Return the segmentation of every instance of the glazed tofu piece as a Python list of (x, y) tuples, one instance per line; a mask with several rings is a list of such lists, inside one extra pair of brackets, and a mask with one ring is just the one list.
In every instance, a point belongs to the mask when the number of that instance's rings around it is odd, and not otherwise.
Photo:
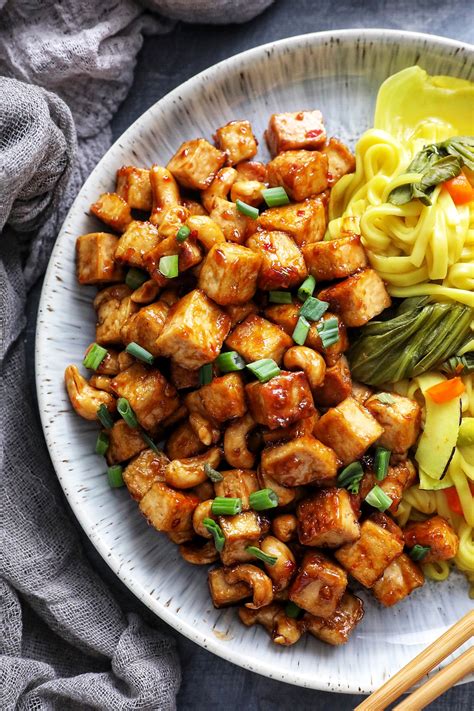
[(127, 202), (130, 208), (148, 212), (152, 210), (152, 194), (150, 180), (150, 170), (139, 168), (132, 166), (123, 166), (117, 172), (116, 192), (121, 198)]
[(176, 534), (192, 529), (192, 521), (193, 511), (200, 502), (199, 498), (193, 494), (175, 490), (160, 481), (155, 481), (139, 502), (139, 509), (153, 527), (157, 530)]
[(190, 370), (179, 365), (172, 360), (170, 363), (170, 379), (174, 386), (179, 390), (194, 388), (197, 388), (199, 384), (199, 370)]
[(333, 615), (347, 587), (347, 575), (345, 571), (320, 552), (307, 552), (304, 557), (301, 565), (289, 591), (289, 599), (309, 613), (318, 617), (328, 618)]
[(374, 514), (363, 522), (360, 527), (360, 538), (354, 542), (345, 544), (334, 553), (336, 558), (353, 577), (366, 587), (371, 588), (381, 576), (386, 568), (403, 552), (404, 543), (402, 531), (393, 520), (384, 514)]
[(246, 511), (234, 516), (219, 516), (218, 521), (223, 533), (225, 540), (224, 546), (221, 552), (221, 558), (224, 565), (230, 565), (237, 562), (245, 562), (253, 560), (253, 556), (245, 550), (247, 546), (257, 545), (262, 534), (260, 525), (258, 515), (255, 511)]
[(224, 167), (218, 171), (209, 187), (202, 191), (201, 196), (202, 203), (205, 209), (210, 213), (214, 207), (218, 198), (227, 201), (232, 186), (238, 176), (237, 171), (231, 167)]
[(214, 607), (219, 608), (235, 604), (251, 596), (252, 592), (249, 586), (243, 582), (239, 582), (231, 584), (226, 581), (224, 568), (216, 568), (208, 572), (208, 582), (211, 597)]
[(234, 165), (238, 163), (249, 159), (256, 155), (258, 146), (257, 141), (253, 133), (250, 122), (243, 120), (238, 121), (232, 121), (217, 130), (214, 139), (218, 148), (226, 154), (226, 161), (228, 165)]
[(369, 469), (365, 473), (363, 478), (360, 483), (359, 493), (363, 500), (376, 484), (389, 496), (392, 501), (388, 511), (393, 514), (397, 511), (405, 490), (415, 484), (417, 477), (417, 472), (413, 463), (408, 459), (395, 465), (389, 465), (386, 477), (381, 481), (376, 480), (374, 472)]
[(109, 438), (109, 446), (106, 455), (107, 463), (111, 465), (128, 460), (146, 448), (146, 445), (137, 429), (130, 428), (124, 420), (118, 420), (108, 432)]
[(290, 289), (300, 284), (307, 275), (307, 269), (301, 251), (290, 237), (283, 232), (275, 231), (267, 232), (263, 231), (253, 234), (247, 241), (247, 246), (262, 257), (258, 282), (258, 288), (265, 290)]
[(334, 451), (323, 444), (312, 436), (308, 434), (286, 442), (263, 449), (261, 457), (261, 469), (264, 475), (274, 479), (284, 486), (293, 487), (316, 483), (322, 486), (334, 483), (337, 475), (338, 461)]
[(232, 328), (246, 319), (248, 315), (257, 313), (258, 309), (257, 305), (253, 301), (249, 301), (242, 304), (229, 304), (225, 309), (231, 320), (231, 326)]
[(169, 461), (163, 452), (156, 453), (151, 449), (145, 449), (129, 463), (123, 472), (123, 478), (129, 492), (135, 500), (140, 501), (155, 482), (164, 482), (164, 476), (166, 468)]
[(198, 286), (211, 298), (220, 305), (241, 304), (250, 300), (254, 295), (257, 288), (257, 280), (262, 259), (261, 255), (246, 247), (229, 242), (225, 242), (213, 246), (205, 258), (199, 276)]
[[(421, 408), (415, 400), (391, 392), (382, 402), (376, 393), (366, 400), (365, 406), (383, 428), (384, 432), (379, 439), (378, 444), (388, 449), (393, 453), (402, 454), (406, 453), (410, 447), (414, 445), (418, 438), (421, 428)], [(389, 396), (390, 401), (386, 402)]]
[(342, 464), (346, 465), (359, 459), (370, 446), (381, 437), (383, 429), (371, 414), (352, 397), (348, 397), (335, 407), (328, 410), (315, 425), (315, 434), (322, 442), (335, 451)]
[(245, 511), (250, 508), (249, 499), (250, 494), (260, 489), (255, 471), (247, 469), (232, 469), (221, 472), (223, 479), (214, 484), (215, 495), (221, 497), (240, 498), (242, 501), (242, 509)]
[(118, 243), (118, 238), (114, 235), (101, 232), (84, 234), (76, 240), (76, 273), (79, 284), (92, 284), (107, 283), (121, 281), (124, 275), (123, 270), (114, 260), (115, 251)]
[(333, 487), (320, 490), (310, 497), (303, 500), (297, 507), (298, 527), (298, 533), (300, 544), (307, 546), (336, 548), (342, 545), (356, 541), (360, 536), (360, 526), (351, 504), (351, 500), (347, 490)]
[(212, 382), (200, 388), (199, 393), (204, 410), (209, 417), (217, 423), (221, 423), (234, 418), (241, 417), (245, 414), (246, 410), (245, 393), (242, 379), (240, 373), (229, 373), (213, 379)]
[(189, 458), (199, 454), (205, 451), (206, 447), (195, 432), (188, 420), (186, 420), (173, 429), (166, 440), (165, 449), (167, 456), (172, 460), (177, 459), (181, 457), (185, 458)]
[(125, 231), (121, 236), (116, 247), (115, 254), (115, 258), (118, 263), (144, 269), (145, 267), (143, 256), (155, 247), (160, 242), (160, 238), (157, 228), (149, 222), (144, 222), (133, 220), (128, 226)]
[(235, 327), (226, 340), (226, 345), (229, 349), (237, 351), (248, 363), (261, 359), (270, 358), (281, 364), (284, 352), (293, 345), (292, 339), (279, 327), (259, 316), (252, 314)]
[(349, 592), (345, 592), (336, 608), (335, 612), (331, 616), (327, 618), (316, 617), (308, 613), (304, 614), (303, 621), (306, 630), (311, 634), (322, 641), (334, 646), (338, 646), (347, 643), (349, 636), (354, 630), (357, 624), (362, 620), (364, 613), (364, 609), (363, 602), (356, 596)]
[(217, 172), (224, 164), (227, 157), (224, 152), (216, 148), (203, 138), (183, 142), (168, 164), (167, 167), (179, 184), (184, 187), (196, 190), (203, 190), (209, 186), (214, 178)]
[(128, 344), (134, 342), (141, 346), (155, 356), (159, 356), (159, 351), (155, 344), (157, 339), (162, 332), (169, 308), (165, 303), (159, 301), (142, 308), (127, 320), (121, 330), (121, 335), (123, 343)]
[(128, 226), (132, 220), (130, 205), (125, 200), (115, 193), (104, 193), (99, 198), (90, 208), (90, 212), (114, 230), (122, 233)]
[(331, 185), (335, 184), (343, 175), (355, 172), (355, 157), (346, 145), (336, 138), (332, 137), (322, 151), (328, 157), (328, 175)]
[(366, 404), (365, 403), (373, 393), (372, 389), (365, 384), (354, 381), (352, 381), (352, 397), (356, 400), (362, 405)]
[(352, 382), (349, 365), (345, 357), (341, 356), (334, 365), (326, 369), (325, 378), (323, 384), (317, 388), (313, 389), (313, 395), (316, 405), (323, 407), (329, 407), (337, 405), (352, 394)]
[(426, 547), (431, 548), (423, 559), (423, 563), (431, 563), (433, 562), (452, 559), (457, 553), (459, 545), (459, 539), (456, 533), (448, 521), (442, 517), (437, 515), (425, 520), (427, 521), (409, 523), (404, 530), (404, 536), (406, 545), (411, 548), (417, 544)]
[(237, 208), (236, 204), (225, 199), (217, 197), (214, 201), (214, 205), (210, 215), (211, 219), (218, 225), (224, 235), (226, 240), (234, 243), (241, 244), (245, 242), (249, 229), (250, 219), (241, 213)]
[(309, 150), (317, 149), (324, 145), (327, 138), (322, 115), (319, 110), (305, 110), (297, 112), (289, 112), (272, 114), (265, 136), (271, 155), (275, 156), (283, 151), (304, 149)]
[(282, 186), (292, 200), (298, 202), (323, 192), (328, 186), (328, 160), (326, 156), (318, 151), (296, 150), (290, 150), (280, 154), (267, 165), (269, 183), (271, 187)]
[(324, 236), (327, 224), (326, 208), (323, 201), (319, 198), (313, 198), (299, 202), (279, 207), (270, 208), (261, 213), (257, 220), (260, 227), (267, 231), (283, 231), (290, 235), (299, 247), (319, 242)]
[(382, 575), (372, 588), (373, 593), (376, 599), (383, 605), (387, 607), (393, 606), (404, 599), (415, 589), (421, 587), (424, 583), (424, 576), (419, 566), (414, 562), (406, 554), (402, 553), (384, 571)]
[(266, 383), (254, 382), (249, 383), (245, 387), (250, 412), (254, 420), (258, 423), (264, 425), (270, 429), (287, 426), (297, 421), (311, 416), (315, 411), (312, 395), (305, 375), (301, 372), (287, 372), (283, 371)]
[(187, 294), (176, 303), (169, 312), (164, 328), (156, 343), (158, 349), (161, 355), (169, 357), (184, 368), (197, 369), (201, 366), (214, 360), (219, 353), (230, 328), (230, 320), (228, 315), (224, 312), (199, 289), (195, 289)]
[(267, 183), (267, 168), (266, 164), (258, 161), (243, 161), (238, 164), (235, 167), (239, 175), (239, 179), (254, 180), (263, 183)]
[(367, 268), (340, 282), (323, 290), (317, 296), (322, 300), (329, 302), (331, 310), (339, 314), (347, 326), (352, 327), (362, 326), (391, 305), (391, 300), (383, 281), (373, 269)]
[(368, 262), (365, 251), (361, 243), (359, 234), (325, 241), (316, 242), (307, 245), (302, 248), (303, 255), (310, 274), (315, 277), (317, 281), (329, 281), (350, 276), (358, 270), (366, 267)]
[(138, 362), (131, 366), (117, 375), (112, 382), (112, 389), (117, 396), (127, 398), (141, 426), (148, 430), (152, 429), (175, 411), (179, 405), (178, 395), (175, 389), (157, 369), (147, 368)]
[(121, 332), (122, 328), (126, 322), (132, 315), (138, 311), (139, 306), (131, 300), (131, 290), (124, 284), (119, 284), (99, 291), (94, 300), (94, 307), (97, 313), (96, 336), (96, 342), (103, 346), (116, 345), (123, 345)]

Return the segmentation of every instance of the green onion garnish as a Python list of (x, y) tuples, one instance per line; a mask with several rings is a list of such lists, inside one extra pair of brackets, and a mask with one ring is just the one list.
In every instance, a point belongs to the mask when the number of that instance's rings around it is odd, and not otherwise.
[(248, 553), (268, 565), (273, 566), (278, 561), (278, 556), (269, 555), (265, 553), (255, 546), (247, 546), (245, 549), (247, 553)]
[(218, 515), (235, 515), (241, 513), (242, 509), (242, 502), (241, 498), (223, 497), (215, 497), (212, 503), (211, 510), (213, 514)]
[(286, 616), (295, 619), (299, 617), (302, 611), (302, 609), (295, 603), (291, 601), (289, 601), (285, 607), (285, 612)]
[(159, 271), (165, 278), (171, 279), (177, 277), (179, 273), (178, 262), (178, 255), (170, 255), (161, 257), (159, 263)]
[(100, 455), (104, 456), (108, 450), (109, 444), (109, 438), (108, 434), (104, 432), (100, 432), (97, 438), (95, 448), (95, 452)]
[(345, 467), (337, 476), (337, 486), (348, 489), (352, 494), (357, 494), (359, 491), (360, 482), (364, 475), (364, 471), (360, 462), (356, 461)]
[(380, 402), (384, 404), (392, 404), (396, 401), (395, 400), (391, 394), (387, 392), (379, 392), (381, 393), (377, 393), (374, 397)]
[(317, 329), (321, 339), (323, 347), (325, 349), (333, 345), (339, 341), (339, 328), (338, 319), (335, 317), (331, 317), (317, 326)]
[(292, 304), (292, 296), (290, 292), (286, 291), (269, 291), (269, 303), (286, 304)]
[(300, 310), (299, 315), (309, 320), (314, 321), (318, 321), (323, 315), (329, 307), (329, 303), (320, 300), (312, 296), (308, 296)]
[(210, 518), (204, 518), (202, 522), (203, 526), (213, 535), (215, 547), (218, 552), (222, 551), (224, 546), (225, 540), (221, 527), (217, 523), (217, 522)]
[(199, 386), (203, 386), (208, 384), (212, 382), (213, 376), (213, 371), (212, 364), (204, 364), (199, 370)]
[(257, 219), (259, 215), (259, 211), (257, 208), (250, 205), (238, 199), (237, 198), (236, 204), (238, 211), (244, 215), (253, 219)]
[(148, 351), (144, 348), (139, 345), (135, 342), (132, 342), (126, 346), (126, 352), (139, 360), (144, 362), (150, 365), (154, 363), (154, 356)]
[(206, 475), (211, 481), (215, 483), (219, 482), (223, 480), (223, 477), (221, 473), (212, 467), (209, 463), (205, 463), (204, 466), (204, 471)]
[(275, 491), (270, 488), (266, 488), (250, 493), (249, 500), (250, 507), (257, 511), (261, 511), (277, 507), (279, 500)]
[(308, 320), (304, 316), (300, 316), (292, 334), (292, 338), (294, 342), (301, 346), (305, 343), (311, 325)]
[(191, 231), (189, 227), (185, 225), (181, 226), (183, 227), (180, 227), (176, 235), (176, 239), (179, 243), (183, 243), (187, 239), (190, 234)]
[(95, 343), (90, 346), (84, 358), (83, 363), (84, 367), (92, 370), (96, 370), (99, 366), (107, 354), (107, 349), (104, 348), (96, 343)]
[(426, 547), (419, 544), (415, 544), (411, 550), (409, 554), (412, 559), (417, 562), (423, 560), (430, 550), (430, 547)]
[(265, 383), (274, 377), (279, 375), (281, 371), (276, 362), (272, 359), (261, 359), (251, 363), (246, 366), (257, 378), (261, 383)]
[(125, 279), (125, 283), (130, 289), (135, 290), (139, 288), (145, 281), (149, 280), (149, 275), (145, 272), (137, 268), (130, 268), (127, 272)]
[(382, 512), (386, 511), (393, 503), (392, 499), (377, 485), (375, 485), (365, 498), (365, 502)]
[(285, 205), (290, 203), (288, 195), (283, 187), (275, 187), (266, 189), (262, 190), (262, 195), (268, 207), (276, 207)]
[(124, 486), (124, 482), (122, 474), (123, 471), (122, 466), (117, 464), (109, 467), (108, 466), (107, 473), (108, 482), (111, 488), (119, 488)]
[(140, 435), (149, 448), (150, 448), (157, 454), (161, 454), (161, 450), (159, 448), (155, 443), (143, 429), (140, 429)]
[(222, 353), (216, 358), (215, 363), (221, 372), (232, 372), (239, 371), (244, 369), (246, 364), (242, 357), (235, 351), (231, 351), (229, 352)]
[(313, 294), (316, 284), (316, 279), (310, 275), (304, 281), (299, 288), (297, 293), (300, 300), (304, 302), (309, 297)]
[(138, 422), (135, 414), (129, 402), (126, 398), (120, 397), (117, 402), (117, 410), (128, 426), (133, 429), (138, 427)]
[(97, 410), (97, 416), (99, 420), (105, 429), (110, 429), (113, 427), (114, 423), (113, 419), (107, 407), (102, 403)]
[(378, 481), (382, 481), (387, 476), (389, 464), (391, 453), (391, 451), (385, 448), (381, 447), (377, 447), (375, 451), (375, 476)]

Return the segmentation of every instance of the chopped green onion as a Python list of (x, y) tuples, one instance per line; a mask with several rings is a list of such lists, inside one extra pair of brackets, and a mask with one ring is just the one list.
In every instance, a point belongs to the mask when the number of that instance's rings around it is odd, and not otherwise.
[(266, 488), (250, 493), (249, 500), (250, 507), (257, 511), (261, 511), (277, 507), (279, 500), (275, 491), (270, 488)]
[(145, 282), (150, 278), (147, 273), (137, 268), (132, 268), (128, 269), (125, 279), (125, 283), (130, 289), (135, 290), (137, 289)]
[(276, 207), (286, 205), (290, 202), (288, 195), (283, 187), (275, 187), (266, 189), (262, 190), (262, 195), (268, 207)]
[(97, 438), (95, 448), (95, 452), (100, 455), (104, 456), (108, 450), (109, 444), (109, 438), (108, 434), (104, 432), (100, 432)]
[(139, 345), (136, 342), (132, 342), (126, 346), (126, 352), (138, 359), (150, 365), (154, 363), (154, 356), (150, 352)]
[(235, 351), (231, 351), (229, 352), (221, 353), (216, 359), (215, 363), (221, 372), (230, 372), (239, 371), (244, 369), (246, 364), (242, 357)]
[(117, 464), (109, 467), (108, 466), (107, 473), (108, 482), (111, 488), (119, 488), (124, 486), (124, 482), (122, 474), (123, 471), (122, 466)]
[(143, 429), (140, 429), (140, 435), (149, 448), (157, 454), (161, 454), (161, 450), (159, 448), (155, 443)]
[(382, 512), (386, 511), (393, 503), (392, 499), (377, 485), (375, 485), (365, 498), (365, 502)]
[(272, 359), (261, 359), (251, 363), (246, 366), (257, 378), (261, 383), (265, 383), (274, 377), (279, 375), (281, 371), (276, 362)]
[(168, 255), (160, 258), (159, 264), (158, 268), (160, 273), (166, 278), (171, 279), (177, 277), (179, 273), (178, 260), (178, 255)]
[(356, 461), (346, 466), (338, 475), (337, 480), (337, 484), (339, 487), (346, 488), (353, 494), (357, 494), (359, 491), (360, 482), (364, 475), (364, 471), (360, 462)]
[(259, 215), (259, 211), (257, 208), (250, 205), (238, 199), (237, 198), (236, 204), (238, 211), (242, 214), (253, 219), (257, 219)]
[(202, 522), (203, 526), (213, 535), (215, 547), (218, 552), (222, 551), (223, 547), (224, 547), (225, 539), (221, 528), (216, 521), (210, 518), (204, 518)]
[(383, 404), (391, 404), (395, 403), (395, 400), (391, 394), (387, 392), (381, 392), (374, 395), (374, 396), (377, 400)]
[(325, 349), (333, 345), (339, 341), (339, 328), (338, 319), (335, 317), (331, 317), (317, 326), (317, 329), (321, 339), (323, 347)]
[(312, 321), (318, 321), (323, 315), (329, 307), (329, 303), (320, 300), (312, 296), (308, 296), (300, 310), (299, 315), (308, 319)]
[(93, 343), (89, 348), (84, 358), (83, 363), (84, 367), (92, 370), (96, 370), (100, 365), (103, 360), (107, 354), (107, 349), (104, 348), (96, 343)]
[(387, 475), (390, 461), (391, 451), (385, 448), (381, 447), (377, 447), (375, 451), (375, 476), (378, 481), (384, 480)]
[(297, 293), (298, 297), (301, 301), (305, 302), (307, 298), (312, 296), (316, 285), (316, 279), (310, 275), (304, 281), (299, 288)]
[(292, 304), (292, 296), (290, 292), (286, 291), (269, 291), (269, 302), (279, 304)]
[(138, 428), (138, 422), (135, 414), (129, 402), (126, 398), (120, 397), (117, 402), (117, 410), (126, 423), (130, 428)]
[(304, 345), (310, 329), (311, 324), (309, 322), (304, 316), (300, 316), (292, 334), (292, 338), (294, 342), (301, 346)]
[(185, 225), (181, 226), (183, 227), (180, 227), (176, 235), (176, 240), (180, 243), (181, 243), (185, 242), (188, 237), (189, 236), (191, 231), (189, 227)]
[(213, 468), (209, 463), (205, 463), (204, 466), (204, 471), (206, 475), (211, 481), (215, 483), (219, 482), (223, 480), (223, 475), (218, 471)]
[(212, 382), (213, 376), (213, 369), (212, 364), (204, 364), (199, 370), (199, 386), (201, 387), (208, 384)]
[(302, 609), (295, 603), (293, 601), (289, 601), (285, 607), (285, 612), (286, 616), (295, 619), (299, 617), (302, 611)]
[(212, 503), (211, 508), (212, 513), (216, 515), (235, 515), (241, 513), (242, 509), (242, 503), (241, 498), (223, 497), (215, 497)]
[(412, 559), (417, 562), (423, 560), (430, 550), (430, 547), (423, 546), (419, 544), (415, 544), (411, 550), (409, 554)]
[(114, 423), (113, 419), (108, 409), (105, 404), (101, 404), (97, 411), (97, 416), (99, 420), (105, 429), (110, 429), (113, 427)]
[(255, 546), (247, 546), (245, 549), (247, 553), (248, 553), (268, 565), (273, 566), (278, 561), (278, 556), (269, 555), (265, 553)]

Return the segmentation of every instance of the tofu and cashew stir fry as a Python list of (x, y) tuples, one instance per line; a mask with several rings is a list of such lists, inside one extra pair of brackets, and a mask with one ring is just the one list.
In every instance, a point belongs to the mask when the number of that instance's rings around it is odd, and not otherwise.
[(239, 605), (239, 617), (245, 625), (263, 624), (277, 645), (292, 645), (306, 632), (334, 646), (344, 643), (363, 616), (363, 602), (347, 588), (349, 576), (368, 588), (382, 605), (392, 606), (425, 582), (417, 561), (420, 549), (429, 545), (431, 561), (453, 557), (458, 540), (447, 522), (439, 517), (409, 525), (403, 532), (393, 518), (405, 489), (415, 483), (418, 473), (408, 454), (420, 434), (421, 406), (407, 397), (375, 391), (353, 380), (345, 353), (350, 345), (347, 329), (358, 329), (392, 304), (383, 281), (369, 264), (359, 235), (347, 229), (335, 239), (325, 240), (328, 195), (336, 180), (354, 169), (354, 156), (337, 138), (327, 138), (320, 111), (273, 114), (265, 136), (272, 158), (267, 164), (254, 160), (258, 144), (249, 121), (234, 121), (216, 130), (213, 145), (202, 137), (183, 143), (166, 166), (119, 168), (115, 192), (101, 195), (90, 211), (105, 224), (104, 230), (82, 235), (77, 240), (77, 276), (80, 284), (98, 286), (94, 302), (97, 318), (95, 341), (86, 351), (84, 365), (91, 373), (86, 379), (73, 364), (65, 372), (66, 387), (73, 407), (80, 416), (102, 424), (95, 450), (106, 457), (111, 487), (126, 486), (151, 526), (170, 537), (188, 563), (211, 566), (207, 577), (214, 606)]

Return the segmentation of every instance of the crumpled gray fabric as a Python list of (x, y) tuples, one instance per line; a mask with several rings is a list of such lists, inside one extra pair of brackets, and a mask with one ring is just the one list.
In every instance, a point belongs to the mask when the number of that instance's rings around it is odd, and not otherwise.
[(124, 711), (131, 709), (173, 709), (180, 682), (179, 663), (172, 643), (133, 614), (125, 616), (102, 581), (89, 566), (64, 507), (30, 395), (25, 389), (25, 358), (22, 334), (28, 289), (43, 272), (55, 238), (70, 203), (94, 165), (111, 143), (110, 119), (130, 88), (136, 57), (145, 34), (169, 32), (175, 20), (222, 23), (247, 20), (272, 3), (268, 0), (146, 0), (151, 14), (134, 0), (13, 0), (0, 4), (0, 470), (2, 477), (0, 504), (0, 709), (27, 711), (93, 709)]

